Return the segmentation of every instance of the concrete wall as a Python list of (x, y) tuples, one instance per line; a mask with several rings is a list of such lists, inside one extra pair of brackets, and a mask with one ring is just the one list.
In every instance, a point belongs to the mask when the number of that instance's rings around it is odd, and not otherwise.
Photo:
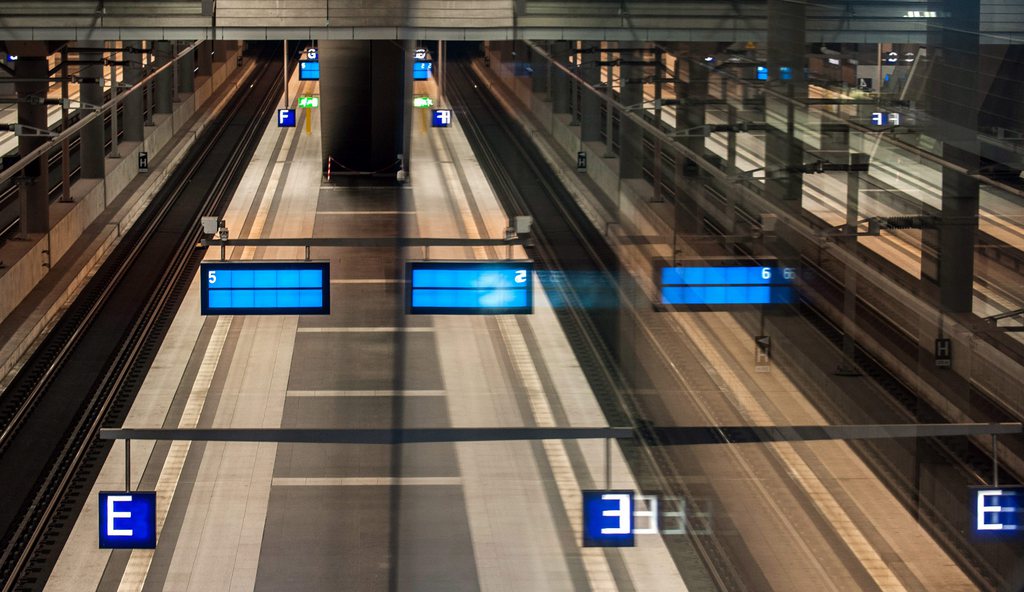
[[(145, 128), (145, 140), (140, 143), (123, 143), (118, 146), (121, 158), (105, 160), (107, 178), (80, 180), (71, 187), (74, 203), (52, 203), (50, 209), (51, 230), (47, 234), (7, 242), (0, 251), (0, 258), (7, 267), (0, 271), (0, 322), (7, 320), (29, 293), (48, 277), (53, 267), (64, 262), (73, 251), (77, 241), (94, 241), (94, 245), (86, 249), (86, 262), (95, 263), (127, 228), (141, 210), (140, 206), (160, 188), (167, 174), (154, 171), (132, 195), (119, 196), (137, 176), (137, 154), (143, 149), (149, 152), (151, 163), (156, 156), (166, 156), (171, 165), (184, 155), (196, 136), (212, 119), (210, 96), (236, 68), (235, 52), (231, 51), (226, 62), (216, 64), (213, 76), (197, 80), (196, 93), (181, 97), (172, 114), (154, 116), (154, 126)], [(42, 328), (56, 314), (63, 302), (87, 277), (91, 264), (85, 264), (84, 269), (69, 272), (72, 278), (57, 299), (39, 303), (42, 311), (18, 311), (21, 318), (11, 320), (25, 321), (26, 326), (18, 332), (19, 337), (0, 345), (0, 377), (5, 374)], [(176, 142), (170, 141), (188, 125), (190, 134)], [(94, 223), (105, 214), (109, 214), (103, 227), (97, 229)], [(206, 108), (208, 112), (201, 119), (190, 122), (199, 110)], [(119, 212), (107, 211), (112, 204), (121, 207)]]

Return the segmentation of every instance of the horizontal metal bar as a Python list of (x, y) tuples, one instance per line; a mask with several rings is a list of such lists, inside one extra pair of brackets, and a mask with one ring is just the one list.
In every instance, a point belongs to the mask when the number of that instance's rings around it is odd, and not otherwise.
[(332, 444), (387, 444), (489, 441), (518, 441), (523, 440), (633, 438), (633, 428), (592, 427), (536, 428), (525, 427), (521, 428), (439, 428), (379, 429), (276, 429), (269, 428), (237, 429), (101, 429), (100, 440), (164, 440), (242, 442), (311, 443)]
[[(244, 428), (225, 428), (221, 429), (101, 428), (100, 440), (155, 440), (363, 444), (380, 444), (573, 439), (633, 438), (636, 432), (628, 427), (492, 428), (475, 428), (342, 429)], [(640, 430), (653, 443), (661, 445), (734, 444), (749, 443), (966, 436), (1013, 434), (1024, 433), (1024, 426), (1020, 423), (904, 424), (823, 426), (708, 426), (647, 427)]]
[(653, 427), (649, 429), (655, 443), (663, 445), (682, 445), (739, 443), (792, 442), (832, 440), (852, 440), (992, 435), (1024, 433), (1024, 426), (1020, 423), (964, 423), (960, 424), (906, 424), (815, 426), (732, 426), (710, 427)]
[(501, 239), (426, 238), (406, 237), (337, 237), (335, 238), (266, 238), (244, 239), (203, 239), (201, 243), (203, 247), (215, 246), (302, 247), (450, 247), (501, 246), (512, 244), (527, 244), (528, 238), (518, 237), (509, 240)]
[(131, 93), (138, 92), (164, 70), (170, 68), (182, 57), (196, 48), (203, 40), (197, 40), (191, 45), (177, 54), (173, 59), (158, 67), (128, 90), (119, 94), (108, 101), (97, 110), (87, 115), (44, 144), (38, 147), (28, 154), (23, 156), (14, 164), (0, 172), (0, 183), (14, 177), (15, 174), (25, 168), (35, 159), (46, 154), (58, 146), (65, 139), (78, 132), (96, 118), (101, 116), (103, 112), (115, 108)]

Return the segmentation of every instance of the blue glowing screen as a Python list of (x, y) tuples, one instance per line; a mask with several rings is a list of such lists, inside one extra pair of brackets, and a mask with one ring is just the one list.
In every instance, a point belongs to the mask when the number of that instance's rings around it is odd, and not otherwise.
[(432, 70), (432, 62), (422, 61), (415, 61), (413, 64), (413, 80), (427, 80), (430, 78), (430, 74)]
[(629, 490), (583, 490), (583, 547), (633, 547), (635, 542), (633, 519), (634, 511), (634, 492)]
[(299, 80), (320, 80), (320, 63), (317, 61), (299, 61)]
[(152, 549), (156, 547), (156, 492), (115, 492), (108, 491), (99, 493), (99, 549)]
[(1024, 511), (1024, 488), (1017, 486), (1008, 487), (990, 487), (972, 488), (972, 495), (974, 523), (972, 529), (976, 535), (984, 536), (1003, 535), (1011, 534), (1018, 535), (1024, 532), (1024, 521), (1021, 516)]
[(275, 314), (330, 314), (330, 296), (329, 263), (325, 261), (273, 261), (251, 262), (206, 262), (201, 265), (201, 298), (202, 314), (262, 315)]
[(414, 314), (532, 314), (533, 266), (531, 261), (473, 262), (410, 261), (407, 268), (407, 300), (409, 313)]
[(795, 268), (768, 266), (725, 266), (721, 267), (661, 267), (659, 280), (662, 305), (696, 305), (785, 304), (795, 302), (796, 294), (793, 283), (796, 276)]
[(766, 66), (756, 66), (756, 80), (768, 80), (768, 70)]

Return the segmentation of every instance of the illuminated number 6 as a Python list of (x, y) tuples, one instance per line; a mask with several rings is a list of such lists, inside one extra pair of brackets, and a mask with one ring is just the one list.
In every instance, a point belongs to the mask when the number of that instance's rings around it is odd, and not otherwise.
[(761, 270), (761, 275), (762, 279), (767, 280), (771, 279), (771, 269), (767, 267), (763, 267)]
[(525, 283), (527, 278), (527, 270), (516, 270), (514, 280), (516, 283)]

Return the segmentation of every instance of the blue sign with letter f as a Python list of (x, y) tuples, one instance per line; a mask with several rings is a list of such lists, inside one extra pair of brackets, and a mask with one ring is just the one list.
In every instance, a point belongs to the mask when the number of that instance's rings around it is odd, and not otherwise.
[(277, 111), (278, 117), (278, 127), (296, 127), (295, 109), (280, 109)]

